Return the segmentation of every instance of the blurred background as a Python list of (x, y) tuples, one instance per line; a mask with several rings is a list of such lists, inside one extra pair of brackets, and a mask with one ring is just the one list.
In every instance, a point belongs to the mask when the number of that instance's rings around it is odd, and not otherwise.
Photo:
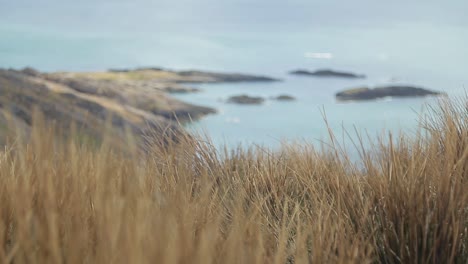
[[(436, 1), (432, 0), (414, 0), (375, 1), (371, 0), (343, 1), (293, 0), (287, 1), (265, 0), (155, 0), (83, 0), (79, 1), (59, 0), (0, 0), (0, 68), (21, 68), (30, 66), (44, 72), (65, 71), (102, 71), (112, 68), (130, 68), (152, 66), (181, 70), (187, 69), (258, 74), (279, 78), (284, 81), (272, 83), (200, 84), (201, 93), (175, 95), (179, 100), (216, 108), (218, 112), (186, 126), (197, 131), (206, 131), (217, 144), (235, 145), (241, 143), (278, 146), (281, 140), (302, 140), (313, 141), (326, 137), (327, 131), (323, 118), (324, 111), (332, 129), (364, 130), (371, 135), (378, 134), (385, 129), (392, 131), (415, 131), (417, 124), (418, 114), (431, 98), (389, 99), (366, 102), (339, 103), (334, 96), (336, 92), (353, 87), (395, 84), (413, 85), (446, 92), (452, 97), (466, 94), (468, 59), (468, 2), (463, 0)], [(366, 79), (329, 79), (292, 76), (287, 72), (300, 68), (314, 70), (325, 68), (354, 72), (367, 75)], [(285, 103), (269, 101), (260, 106), (227, 105), (224, 100), (234, 94), (246, 94), (268, 98), (280, 94), (290, 94), (298, 100)]]

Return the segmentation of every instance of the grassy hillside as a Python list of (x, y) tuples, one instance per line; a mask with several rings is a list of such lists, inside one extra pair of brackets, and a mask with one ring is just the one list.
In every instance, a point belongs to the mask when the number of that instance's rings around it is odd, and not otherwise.
[(152, 87), (132, 86), (125, 83), (83, 79), (79, 78), (64, 77), (58, 78), (57, 75), (40, 73), (31, 69), (27, 69), (20, 71), (0, 69), (0, 142), (5, 142), (7, 131), (6, 123), (13, 122), (23, 127), (22, 131), (28, 132), (31, 128), (33, 114), (36, 109), (42, 112), (48, 123), (56, 124), (63, 128), (68, 129), (73, 123), (83, 135), (99, 141), (108, 123), (113, 127), (108, 133), (108, 137), (112, 136), (117, 143), (123, 139), (126, 129), (131, 130), (134, 134), (144, 135), (151, 131), (156, 131), (161, 135), (168, 127), (176, 131), (178, 126), (176, 121), (183, 121), (191, 118), (196, 119), (209, 113), (213, 113), (214, 109), (185, 103), (171, 97), (162, 90)]
[[(178, 71), (156, 68), (147, 68), (116, 70), (111, 70), (104, 72), (63, 72), (43, 73), (31, 68), (26, 68), (21, 70), (5, 69), (0, 69), (0, 120), (2, 124), (12, 119), (24, 127), (23, 131), (30, 130), (32, 114), (36, 108), (43, 113), (48, 122), (56, 123), (67, 129), (73, 123), (79, 127), (84, 135), (99, 140), (108, 121), (112, 124), (115, 141), (119, 142), (123, 136), (125, 129), (129, 129), (135, 134), (145, 135), (151, 130), (163, 135), (166, 129), (178, 130), (178, 124), (198, 119), (206, 115), (216, 113), (215, 109), (208, 107), (195, 105), (181, 101), (172, 97), (170, 93), (190, 93), (199, 91), (198, 88), (186, 86), (187, 83), (195, 84), (208, 83), (243, 82), (270, 82), (279, 80), (270, 77), (233, 73), (223, 73), (200, 71)], [(6, 127), (0, 125), (0, 142), (5, 142)]]
[(18, 138), (7, 145), (0, 155), (0, 262), (5, 263), (468, 263), (468, 99), (451, 104), (444, 103), (424, 120), (420, 136), (412, 139), (396, 135), (390, 136), (389, 145), (376, 143), (373, 150), (362, 151), (361, 163), (353, 165), (337, 145), (318, 152), (309, 146), (286, 146), (279, 152), (256, 149), (219, 153), (207, 143), (189, 138), (173, 143), (170, 138), (150, 140), (143, 155), (134, 147), (132, 155), (115, 151), (104, 144), (97, 150), (74, 140), (56, 140), (54, 129), (45, 127), (40, 119), (33, 122), (29, 140)]

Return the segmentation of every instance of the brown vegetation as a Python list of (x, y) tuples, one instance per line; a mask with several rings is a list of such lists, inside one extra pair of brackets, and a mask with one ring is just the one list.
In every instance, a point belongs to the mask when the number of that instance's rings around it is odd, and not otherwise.
[(148, 145), (144, 155), (135, 148), (123, 153), (114, 150), (105, 143), (96, 150), (73, 139), (61, 140), (54, 136), (54, 130), (43, 126), (40, 121), (34, 124), (30, 139), (14, 138), (0, 155), (0, 262), (5, 263), (467, 263), (468, 254), (468, 104), (464, 101), (456, 104), (444, 104), (424, 120), (420, 136), (410, 139), (403, 136), (389, 138), (389, 144), (378, 144), (370, 151), (361, 150), (361, 164), (353, 164), (337, 145), (317, 151), (310, 146), (286, 146), (277, 152), (258, 149), (219, 152), (206, 143), (188, 138), (172, 144), (169, 138), (162, 145), (159, 138)]

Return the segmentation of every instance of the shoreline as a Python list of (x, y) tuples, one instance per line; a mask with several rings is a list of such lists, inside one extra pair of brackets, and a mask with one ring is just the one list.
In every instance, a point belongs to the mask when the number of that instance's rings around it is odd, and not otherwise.
[(21, 70), (7, 69), (0, 69), (0, 89), (1, 95), (0, 113), (5, 116), (11, 111), (15, 120), (29, 127), (33, 114), (32, 106), (43, 112), (46, 119), (65, 126), (75, 122), (80, 126), (95, 132), (102, 130), (111, 115), (112, 125), (122, 132), (127, 127), (138, 134), (143, 134), (148, 128), (161, 130), (165, 127), (175, 128), (180, 124), (199, 119), (207, 115), (217, 113), (216, 109), (209, 107), (187, 103), (170, 95), (174, 93), (191, 93), (201, 91), (193, 84), (216, 83), (251, 82), (272, 82), (280, 80), (264, 76), (233, 73), (224, 73), (197, 71), (176, 71), (157, 68), (143, 68), (132, 70), (111, 70), (103, 72), (55, 72), (43, 73), (31, 68), (25, 68)]

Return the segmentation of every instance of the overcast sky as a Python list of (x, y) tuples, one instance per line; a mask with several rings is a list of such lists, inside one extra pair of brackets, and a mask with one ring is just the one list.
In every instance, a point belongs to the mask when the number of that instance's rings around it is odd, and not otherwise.
[(68, 27), (72, 30), (105, 30), (134, 29), (143, 31), (166, 30), (196, 30), (200, 28), (206, 29), (234, 31), (253, 31), (271, 27), (290, 30), (294, 29), (301, 30), (316, 27), (382, 27), (408, 23), (424, 23), (436, 26), (455, 26), (464, 27), (468, 26), (468, 0), (415, 0), (411, 1), (405, 0), (380, 1), (372, 0), (290, 0), (286, 1), (280, 0), (140, 0), (29, 0), (0, 0), (0, 23), (32, 25), (40, 27), (56, 28)]

